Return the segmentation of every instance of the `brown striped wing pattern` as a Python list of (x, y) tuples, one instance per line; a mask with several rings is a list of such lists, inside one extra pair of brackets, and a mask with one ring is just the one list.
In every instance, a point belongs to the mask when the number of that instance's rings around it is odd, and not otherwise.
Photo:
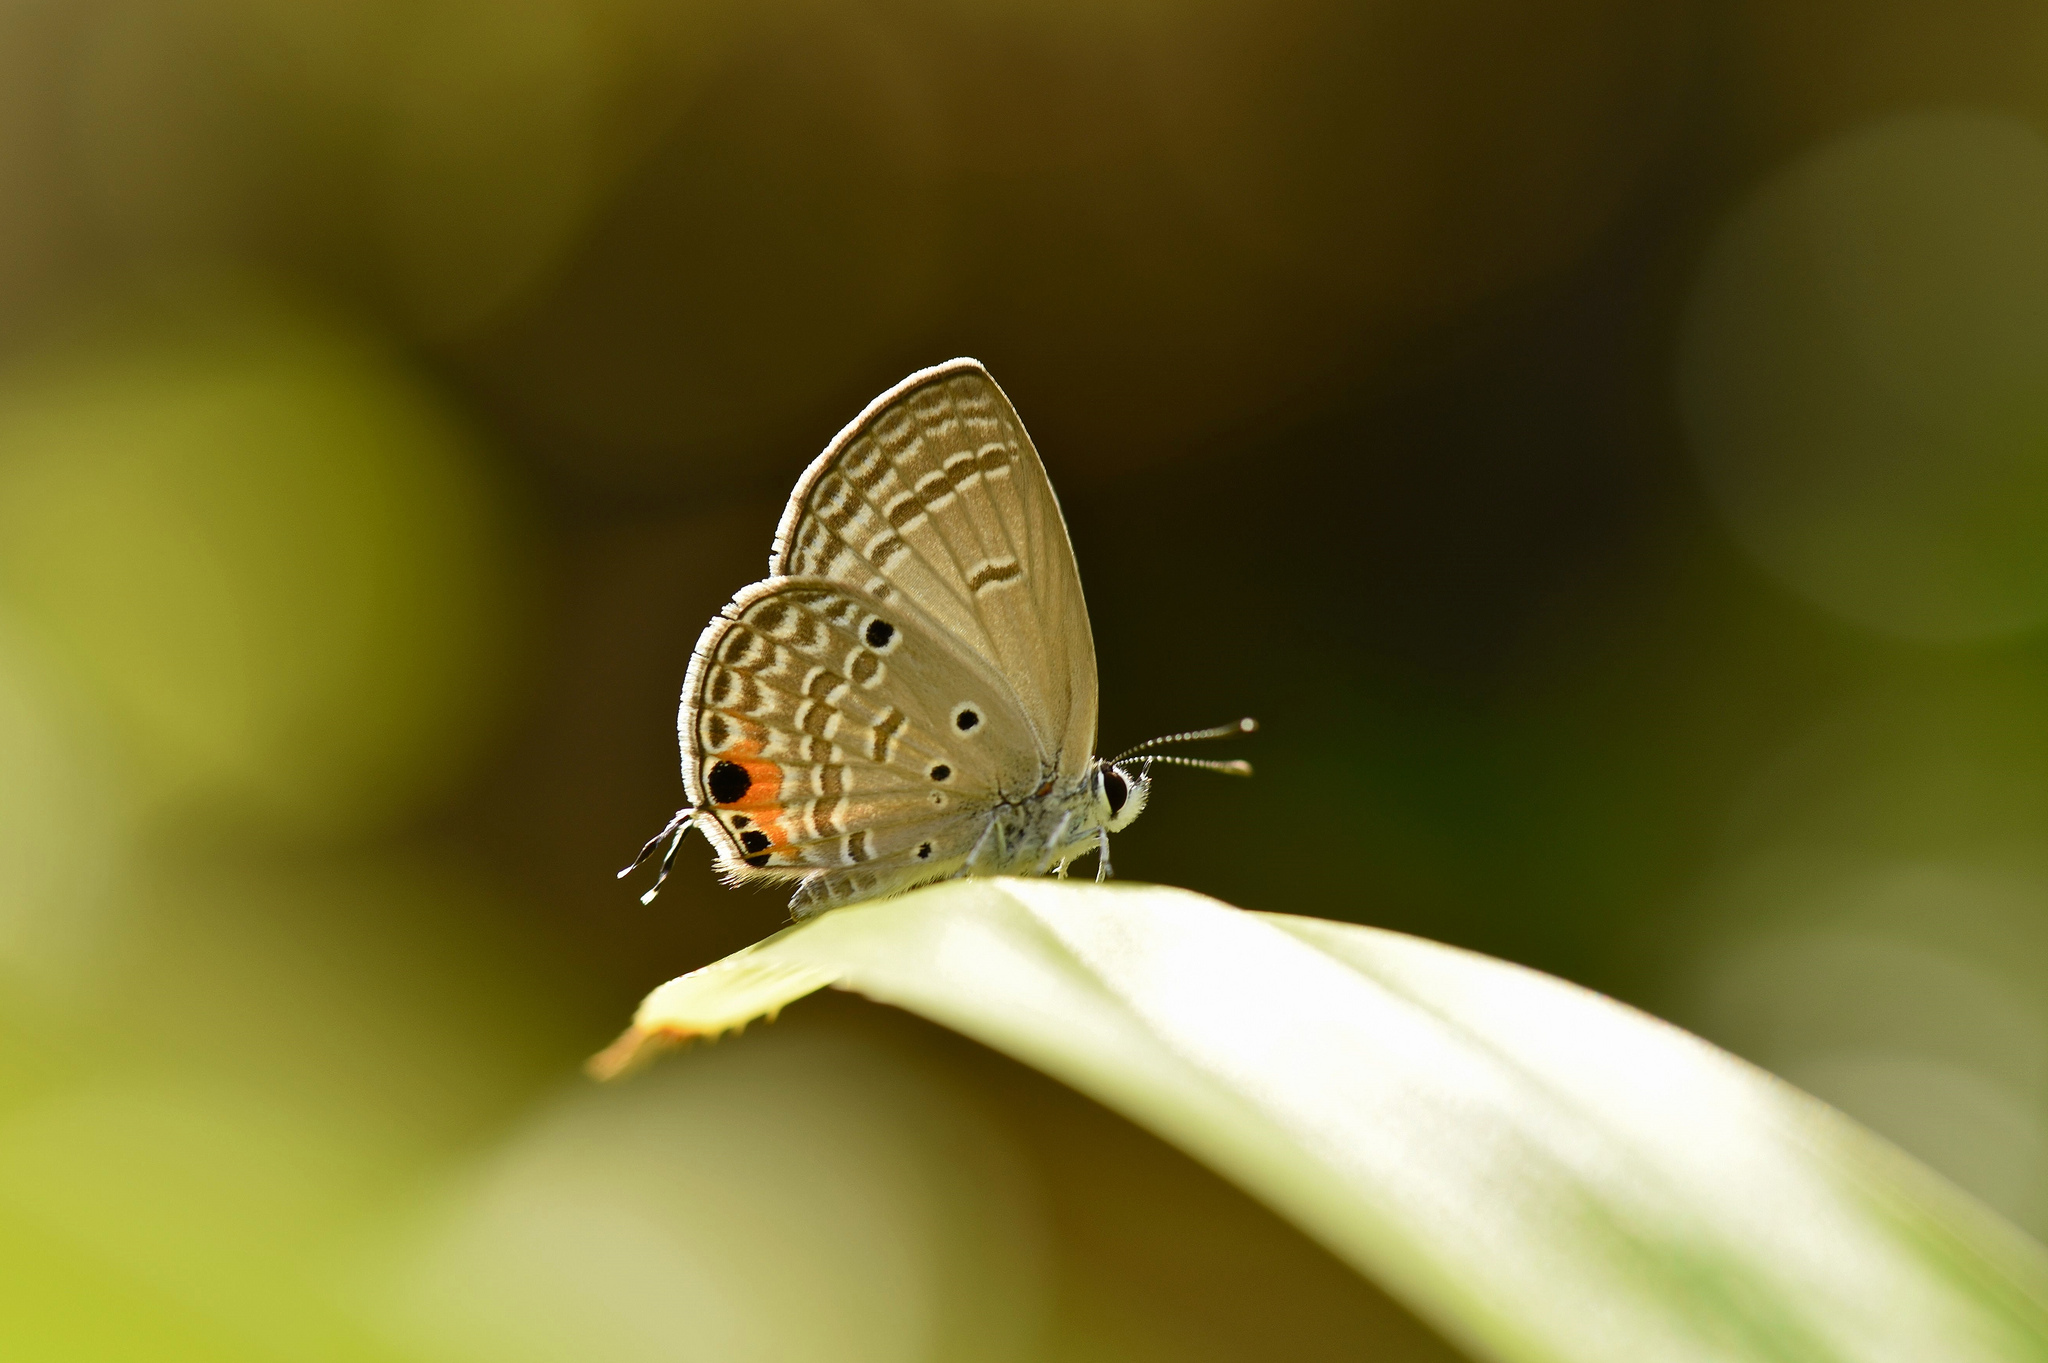
[(816, 578), (773, 578), (748, 588), (705, 629), (693, 655), (680, 716), (686, 789), (731, 881), (803, 879), (797, 910), (893, 891), (956, 872), (970, 855), (997, 799), (1027, 794), (1043, 778), (1029, 724), (1001, 673), (951, 642), (946, 627), (900, 595), (886, 603), (845, 585)]
[(1037, 453), (1010, 403), (980, 364), (963, 358), (913, 375), (883, 395), (835, 438), (798, 484), (782, 519), (771, 558), (771, 574), (822, 579), (858, 590), (884, 607), (911, 600), (965, 650), (1010, 680), (1037, 755), (1070, 779), (1084, 773), (1094, 752), (1097, 702), (1096, 659), (1078, 572), (1062, 514)]

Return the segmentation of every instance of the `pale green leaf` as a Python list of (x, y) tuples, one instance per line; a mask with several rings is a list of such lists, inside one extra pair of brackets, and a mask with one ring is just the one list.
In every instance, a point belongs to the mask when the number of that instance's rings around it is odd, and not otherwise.
[(971, 880), (833, 912), (657, 990), (607, 1060), (613, 1069), (658, 1039), (733, 1029), (829, 982), (917, 1013), (1043, 1069), (1194, 1154), (1271, 1205), (1479, 1358), (1527, 1361), (1856, 1360), (1915, 1363), (2048, 1358), (2048, 1254), (1974, 1202), (1833, 1110), (1680, 1030), (1557, 979), (1470, 953), (1387, 932), (1313, 919), (1248, 913), (1184, 891), (1035, 880)]

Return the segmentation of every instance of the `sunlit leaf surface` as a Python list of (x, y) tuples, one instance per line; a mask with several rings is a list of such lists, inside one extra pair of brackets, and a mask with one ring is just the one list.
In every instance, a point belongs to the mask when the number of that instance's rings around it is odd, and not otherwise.
[(982, 879), (834, 912), (655, 991), (604, 1066), (615, 1070), (661, 1040), (728, 1031), (828, 983), (922, 1014), (1047, 1071), (1195, 1154), (1253, 1191), (1477, 1356), (1505, 1360), (1980, 1360), (2048, 1357), (2048, 1259), (2034, 1243), (1841, 1115), (1696, 1038), (1592, 993), (1519, 967), (1401, 935), (1313, 919), (1247, 913), (1184, 891)]

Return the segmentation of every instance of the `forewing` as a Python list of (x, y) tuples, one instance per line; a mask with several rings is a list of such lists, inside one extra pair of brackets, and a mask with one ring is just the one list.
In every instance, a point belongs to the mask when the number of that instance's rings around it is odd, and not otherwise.
[(818, 878), (818, 892), (872, 882), (935, 877), (965, 860), (996, 799), (1027, 793), (1044, 778), (1021, 707), (1000, 674), (954, 642), (944, 627), (900, 596), (888, 604), (834, 582), (776, 577), (747, 588), (703, 632), (692, 659), (679, 718), (685, 788), (732, 878)]
[(963, 358), (913, 375), (880, 397), (836, 437), (799, 482), (780, 522), (770, 573), (817, 577), (858, 589), (887, 607), (906, 597), (1011, 683), (1040, 755), (1070, 778), (1084, 770), (1094, 748), (1098, 688), (1093, 643), (1078, 572), (1062, 514), (1037, 453), (1010, 403), (979, 363)]

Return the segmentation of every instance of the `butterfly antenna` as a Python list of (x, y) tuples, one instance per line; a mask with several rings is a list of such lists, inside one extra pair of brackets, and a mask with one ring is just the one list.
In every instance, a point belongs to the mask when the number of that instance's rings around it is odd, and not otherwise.
[[(1257, 720), (1247, 717), (1233, 723), (1167, 735), (1145, 741), (1110, 759), (1114, 763), (1155, 748), (1178, 743), (1216, 739), (1254, 733), (1258, 728)], [(1178, 759), (1190, 763), (1192, 759)]]
[(1254, 773), (1251, 764), (1243, 760), (1208, 760), (1183, 757), (1175, 755), (1154, 755), (1144, 756), (1141, 760), (1149, 772), (1151, 764), (1175, 765), (1213, 771), (1225, 774), (1249, 777)]
[(640, 897), (643, 905), (651, 904), (669, 875), (677, 851), (684, 837), (693, 825), (696, 810), (686, 809), (678, 812), (663, 829), (646, 843), (632, 862), (617, 873), (617, 878), (622, 879), (643, 864), (666, 838), (668, 845), (662, 857), (656, 881), (652, 887)]

